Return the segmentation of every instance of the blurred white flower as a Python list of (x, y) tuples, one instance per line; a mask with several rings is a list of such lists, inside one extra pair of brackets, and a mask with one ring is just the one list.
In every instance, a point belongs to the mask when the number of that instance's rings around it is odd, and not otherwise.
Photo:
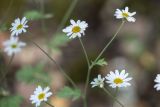
[(86, 33), (84, 33), (86, 29), (88, 26), (88, 24), (84, 21), (80, 21), (79, 19), (76, 23), (74, 20), (70, 20), (71, 25), (69, 26), (64, 29), (63, 30), (64, 33), (67, 33), (67, 36), (69, 36), (69, 38), (74, 38), (78, 36), (79, 37), (80, 37), (85, 34)]
[(48, 87), (44, 88), (44, 91), (41, 86), (38, 86), (35, 90), (33, 95), (30, 96), (30, 99), (32, 102), (33, 105), (35, 102), (36, 107), (40, 106), (41, 102), (44, 101), (46, 102), (48, 100), (48, 96), (49, 98), (52, 94), (52, 92), (49, 92), (50, 88)]
[(21, 47), (22, 49), (25, 45), (26, 47), (26, 43), (20, 41), (19, 42), (17, 37), (16, 37), (12, 37), (8, 40), (3, 42), (4, 48), (5, 46), (4, 51), (10, 56), (17, 53), (21, 51)]
[(23, 17), (21, 21), (19, 18), (15, 19), (16, 20), (12, 23), (12, 27), (10, 29), (12, 33), (11, 32), (11, 36), (17, 36), (22, 33), (25, 32), (26, 32), (26, 28), (28, 28), (28, 25), (25, 24), (28, 22), (26, 18), (27, 17)]
[(102, 78), (101, 75), (97, 75), (99, 76), (97, 78), (93, 78), (95, 79), (90, 83), (92, 86), (92, 88), (97, 86), (101, 88), (105, 87), (104, 86), (104, 82), (105, 78)]
[(156, 84), (154, 85), (154, 89), (155, 87), (158, 92), (160, 89), (160, 74), (157, 74), (156, 78), (155, 78), (154, 82), (156, 82)]
[(113, 88), (120, 87), (126, 87), (132, 85), (128, 82), (133, 79), (131, 77), (127, 78), (128, 74), (129, 73), (125, 73), (125, 70), (123, 70), (120, 72), (117, 70), (114, 71), (116, 72), (112, 72), (112, 71), (108, 74), (107, 75), (105, 78), (108, 80), (106, 82), (110, 84), (109, 86)]
[(124, 10), (122, 9), (123, 10), (117, 9), (116, 10), (114, 16), (116, 16), (117, 19), (125, 19), (129, 22), (135, 22), (136, 20), (133, 16), (137, 13), (135, 12), (131, 12), (133, 13), (129, 12), (129, 8), (127, 7), (126, 6)]

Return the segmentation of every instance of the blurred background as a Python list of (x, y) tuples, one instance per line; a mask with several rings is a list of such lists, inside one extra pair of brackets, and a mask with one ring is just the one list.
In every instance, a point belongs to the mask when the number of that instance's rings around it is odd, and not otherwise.
[[(120, 25), (121, 21), (116, 19), (113, 15), (116, 9), (128, 6), (131, 12), (137, 11), (135, 23), (126, 23), (120, 32), (117, 37), (105, 52), (103, 56), (108, 63), (108, 65), (103, 67), (97, 66), (92, 69), (90, 81), (98, 75), (96, 74), (101, 74), (105, 76), (109, 71), (113, 71), (116, 69), (124, 69), (134, 78), (132, 81), (132, 86), (120, 90), (117, 98), (127, 107), (160, 107), (159, 97), (160, 99), (160, 93), (153, 89), (155, 76), (159, 73), (160, 69), (160, 13), (159, 14), (160, 6), (160, 0), (1, 0), (0, 3), (0, 79), (5, 73), (5, 69), (10, 59), (3, 51), (3, 47), (2, 43), (10, 37), (10, 33), (9, 28), (11, 27), (11, 23), (17, 18), (21, 18), (25, 15), (29, 20), (28, 24), (29, 26), (28, 31), (33, 34), (27, 33), (20, 35), (21, 40), (26, 42), (27, 46), (20, 53), (16, 54), (9, 68), (9, 72), (6, 74), (6, 78), (0, 83), (0, 107), (34, 107), (29, 100), (30, 95), (32, 94), (37, 85), (50, 86), (53, 94), (49, 101), (56, 107), (82, 107), (83, 103), (81, 98), (75, 99), (73, 100), (74, 95), (66, 96), (61, 95), (64, 86), (68, 86), (72, 87), (72, 86), (54, 64), (38, 48), (34, 46), (31, 42), (27, 41), (26, 36), (37, 43), (45, 50), (62, 66), (65, 71), (76, 83), (83, 93), (87, 72), (87, 64), (80, 44), (78, 39), (69, 40), (61, 31), (62, 28), (69, 25), (69, 19), (79, 20), (85, 20), (89, 25), (86, 31), (86, 35), (82, 39), (88, 53), (90, 60), (94, 60), (100, 52), (109, 41)], [(87, 100), (89, 107), (113, 107), (111, 106), (118, 107), (120, 105), (114, 104), (111, 98), (98, 88), (93, 88), (93, 90), (89, 84)], [(69, 9), (68, 17), (65, 15)], [(42, 105), (43, 107), (47, 107), (47, 105)], [(73, 91), (71, 88), (68, 92)], [(111, 90), (113, 89), (107, 87)]]

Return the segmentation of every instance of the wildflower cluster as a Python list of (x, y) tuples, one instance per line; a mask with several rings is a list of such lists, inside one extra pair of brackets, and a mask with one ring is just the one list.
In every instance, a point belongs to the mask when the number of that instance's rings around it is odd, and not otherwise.
[[(5, 48), (4, 47), (4, 51), (5, 53), (6, 51), (7, 55), (12, 56), (12, 55), (17, 53), (20, 52), (23, 47), (27, 45), (25, 44), (27, 43), (19, 41), (19, 35), (28, 31), (25, 29), (28, 28), (27, 22), (28, 22), (26, 18), (24, 16), (21, 21), (18, 17), (11, 25), (13, 26), (10, 28), (11, 34), (10, 39), (4, 42), (3, 44)], [(112, 71), (104, 77), (103, 77), (99, 74), (97, 78), (95, 78), (90, 84), (92, 85), (92, 89), (94, 87), (104, 88), (106, 82), (112, 88), (119, 88), (131, 86), (132, 85), (128, 82), (133, 79), (131, 78), (133, 77), (128, 77), (129, 73), (128, 72), (127, 74), (125, 70), (115, 70), (114, 72)], [(67, 27), (62, 30), (70, 39), (76, 38), (76, 37), (80, 38), (85, 35), (85, 30), (87, 29), (88, 25), (86, 22), (87, 21), (80, 21), (82, 20), (75, 21), (71, 19), (70, 21), (71, 25)], [(33, 95), (30, 96), (30, 99), (32, 102), (36, 107), (40, 106), (41, 102), (47, 102), (48, 98), (52, 95), (52, 92), (48, 91), (51, 89), (48, 87), (44, 88), (44, 89), (40, 86), (38, 86), (35, 90), (33, 94)], [(118, 19), (121, 19), (122, 21), (135, 22), (136, 20), (133, 16), (137, 13), (135, 12), (129, 12), (129, 8), (128, 7), (124, 7), (126, 8), (121, 10), (120, 9), (116, 9), (114, 16)], [(160, 74), (158, 74), (155, 80), (156, 84), (154, 87), (156, 90), (160, 90)], [(94, 67), (93, 66), (89, 61), (89, 70), (91, 70), (90, 67)], [(86, 53), (86, 51), (84, 49), (85, 55)], [(84, 46), (82, 47), (84, 48)], [(88, 78), (87, 80), (89, 80)], [(103, 51), (102, 52), (103, 54)], [(87, 58), (87, 55), (86, 56)]]

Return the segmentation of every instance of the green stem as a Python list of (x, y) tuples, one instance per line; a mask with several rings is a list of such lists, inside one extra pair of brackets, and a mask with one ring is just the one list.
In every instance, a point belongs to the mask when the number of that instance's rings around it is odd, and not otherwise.
[(83, 43), (80, 37), (79, 39), (80, 43), (82, 47), (83, 51), (85, 55), (86, 61), (87, 59), (88, 69), (87, 76), (85, 84), (84, 95), (83, 97), (84, 107), (87, 107), (87, 96), (86, 98), (87, 94), (87, 90), (89, 82), (90, 74), (91, 74), (91, 70), (93, 66), (93, 64), (90, 65), (89, 59), (85, 48)]
[(87, 92), (89, 81), (90, 76), (91, 72), (91, 68), (92, 69), (94, 65), (93, 64), (88, 67), (87, 78), (85, 84), (84, 97), (84, 107), (87, 107), (87, 101), (86, 103), (87, 97)]
[(16, 54), (13, 54), (10, 59), (8, 64), (7, 64), (5, 72), (2, 77), (0, 81), (1, 83), (5, 78), (6, 76), (9, 71), (10, 66), (12, 62), (15, 55)]
[[(116, 98), (118, 93), (119, 88), (117, 87), (116, 86), (114, 97)], [(114, 99), (113, 103), (112, 107), (113, 107), (115, 101)]]
[(120, 101), (115, 98), (116, 97), (112, 95), (107, 89), (103, 87), (102, 89), (103, 89), (106, 94), (107, 94), (115, 101), (123, 107), (125, 106), (120, 102)]
[[(62, 68), (50, 55), (44, 50), (35, 42), (28, 38), (28, 40), (41, 50), (53, 63), (57, 66), (60, 71), (68, 80), (75, 88), (77, 87), (73, 80), (68, 76)], [(31, 32), (30, 35), (32, 35)]]
[(97, 62), (102, 55), (112, 42), (116, 37), (120, 31), (125, 22), (124, 19), (116, 32), (112, 38), (106, 45), (103, 49), (95, 60), (94, 62)]
[(89, 68), (90, 64), (88, 56), (86, 50), (82, 41), (80, 37), (79, 36), (79, 40), (83, 50), (87, 61), (88, 66)]
[(44, 102), (51, 107), (56, 107), (54, 106), (48, 102)]
[(57, 31), (56, 32), (56, 33), (60, 31), (64, 26), (70, 16), (74, 9), (78, 1), (79, 0), (73, 0), (73, 1), (70, 6), (63, 18), (59, 26), (58, 27)]
[(87, 103), (86, 96), (83, 96), (82, 99), (83, 99), (84, 107), (87, 107)]
[(119, 89), (120, 88), (116, 87), (115, 94), (114, 96), (116, 97), (118, 93)]
[(86, 82), (85, 87), (84, 94), (86, 98), (86, 96), (87, 90), (89, 82), (90, 72), (91, 74), (91, 68), (88, 68), (87, 77), (86, 81), (85, 84)]

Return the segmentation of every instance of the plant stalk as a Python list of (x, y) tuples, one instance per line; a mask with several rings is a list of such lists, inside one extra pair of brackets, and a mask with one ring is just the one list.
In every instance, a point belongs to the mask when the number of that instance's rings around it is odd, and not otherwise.
[(120, 105), (123, 107), (125, 106), (120, 102), (120, 101), (116, 99), (116, 97), (111, 94), (107, 89), (103, 87), (102, 89), (103, 89), (106, 94), (107, 94), (115, 101)]
[(120, 31), (123, 26), (125, 22), (123, 19), (122, 22), (118, 29), (112, 38), (106, 45), (103, 49), (95, 60), (94, 62), (97, 62), (102, 55), (112, 42), (116, 37)]
[(44, 102), (51, 107), (56, 107), (54, 106), (48, 102)]
[[(42, 51), (53, 63), (57, 66), (60, 71), (68, 80), (75, 88), (77, 87), (73, 80), (68, 76), (62, 68), (50, 55), (43, 49), (35, 42), (28, 38), (29, 41)], [(30, 35), (32, 35), (31, 32)]]

